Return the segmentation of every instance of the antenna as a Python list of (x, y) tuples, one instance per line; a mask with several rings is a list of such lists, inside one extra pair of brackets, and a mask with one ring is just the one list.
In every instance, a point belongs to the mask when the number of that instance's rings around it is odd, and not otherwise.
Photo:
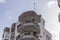
[(35, 6), (36, 6), (35, 0), (34, 2), (34, 10), (36, 10)]
[(34, 1), (34, 10), (36, 10), (35, 5), (36, 5)]

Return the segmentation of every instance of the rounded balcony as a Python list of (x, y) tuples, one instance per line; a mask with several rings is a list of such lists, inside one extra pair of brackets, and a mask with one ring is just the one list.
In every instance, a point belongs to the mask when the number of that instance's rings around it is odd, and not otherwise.
[(32, 35), (25, 35), (21, 36), (18, 40), (37, 40), (39, 39)]
[(18, 32), (23, 33), (25, 31), (29, 30), (33, 32), (40, 33), (40, 28), (37, 24), (31, 23), (26, 23), (24, 24), (20, 26), (19, 25)]

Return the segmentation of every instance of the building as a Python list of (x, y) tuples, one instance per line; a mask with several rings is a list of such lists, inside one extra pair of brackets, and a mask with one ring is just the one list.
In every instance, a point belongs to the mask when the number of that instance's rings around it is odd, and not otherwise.
[(58, 20), (60, 23), (60, 12), (58, 16)]
[(35, 11), (25, 11), (27, 12), (23, 12), (20, 16), (19, 15), (18, 22), (12, 24), (11, 28), (6, 27), (4, 30), (2, 39), (5, 40), (52, 40), (52, 36), (45, 28), (45, 21), (42, 17), (41, 15), (37, 15)]
[(2, 38), (2, 40), (5, 40), (10, 39), (10, 28), (6, 27), (4, 30)]
[(58, 1), (58, 5), (60, 9), (60, 0), (56, 0)]

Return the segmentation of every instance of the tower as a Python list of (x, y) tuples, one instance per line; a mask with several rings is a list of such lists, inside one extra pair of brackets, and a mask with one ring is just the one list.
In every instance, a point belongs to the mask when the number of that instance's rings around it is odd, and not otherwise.
[(2, 40), (9, 40), (10, 38), (10, 28), (8, 27), (7, 26), (4, 30), (2, 38)]
[(11, 39), (9, 40), (15, 40), (15, 31), (16, 23), (13, 23), (10, 30), (10, 37)]
[(38, 40), (38, 39), (40, 32), (40, 28), (38, 24), (40, 21), (41, 14), (39, 17), (34, 11), (29, 11), (25, 12), (21, 15), (19, 17), (19, 22), (20, 22), (22, 23), (17, 26), (18, 32), (19, 32), (21, 36), (19, 37), (22, 37), (18, 39), (21, 40)]
[(16, 24), (17, 29), (17, 33), (15, 33), (19, 35), (16, 35), (16, 40), (52, 40), (52, 36), (51, 35), (45, 28), (45, 21), (42, 17), (42, 16), (37, 14), (36, 12), (31, 10), (32, 11), (27, 11), (22, 13), (19, 17), (18, 22)]

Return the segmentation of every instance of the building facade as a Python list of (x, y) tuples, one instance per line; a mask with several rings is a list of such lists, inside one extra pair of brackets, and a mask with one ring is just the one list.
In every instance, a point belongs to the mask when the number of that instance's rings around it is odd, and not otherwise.
[(45, 21), (42, 17), (41, 15), (37, 15), (35, 11), (25, 11), (27, 12), (23, 12), (20, 16), (19, 15), (18, 22), (12, 24), (11, 28), (6, 27), (4, 30), (2, 40), (52, 40), (52, 36), (45, 28)]
[(57, 0), (59, 8), (60, 8), (60, 0)]
[[(57, 0), (58, 4), (59, 9), (60, 7), (60, 0)], [(60, 23), (60, 13), (59, 11), (58, 20)]]

